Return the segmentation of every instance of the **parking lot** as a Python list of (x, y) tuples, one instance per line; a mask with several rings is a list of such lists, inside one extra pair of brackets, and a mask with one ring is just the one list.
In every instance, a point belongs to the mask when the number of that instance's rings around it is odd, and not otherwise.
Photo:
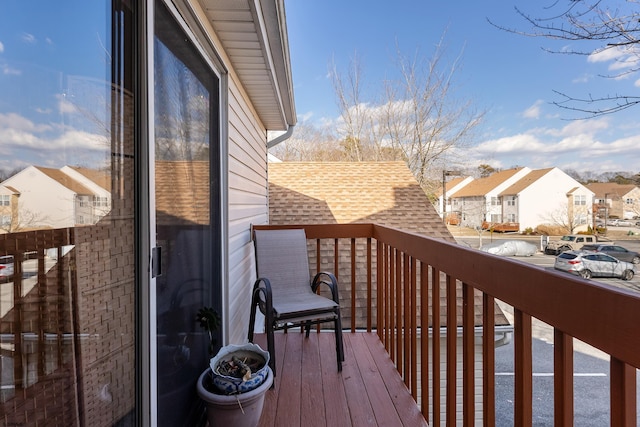
[[(493, 236), (486, 233), (482, 237), (480, 244), (480, 237), (471, 235), (461, 236), (455, 236), (457, 242), (463, 245), (477, 249), (482, 244), (486, 244), (503, 239), (510, 239), (525, 240), (535, 244), (540, 248), (539, 252), (529, 257), (513, 257), (513, 259), (533, 264), (547, 269), (554, 270), (555, 255), (544, 255), (541, 250), (541, 236), (525, 236), (510, 234), (503, 234), (493, 233)], [(624, 247), (629, 250), (640, 252), (640, 236), (628, 236), (624, 235), (629, 231), (622, 227), (615, 229), (615, 234), (612, 232), (610, 237), (612, 241)], [(595, 278), (591, 280), (622, 288), (640, 292), (640, 265), (636, 265), (636, 274), (632, 280), (628, 281), (612, 278)], [(638, 231), (638, 229), (629, 228), (632, 230)], [(559, 236), (550, 239), (559, 239)]]

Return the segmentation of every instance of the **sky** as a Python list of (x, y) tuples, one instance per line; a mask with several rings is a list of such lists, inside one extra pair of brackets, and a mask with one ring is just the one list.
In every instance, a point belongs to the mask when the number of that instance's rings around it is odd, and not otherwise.
[(456, 99), (471, 101), (476, 109), (487, 112), (475, 136), (473, 147), (464, 152), (465, 166), (488, 164), (496, 169), (524, 165), (534, 169), (552, 167), (594, 172), (640, 172), (640, 107), (597, 118), (574, 120), (584, 115), (562, 109), (551, 103), (563, 100), (555, 91), (578, 97), (624, 94), (637, 96), (640, 89), (640, 75), (623, 79), (607, 79), (599, 76), (615, 72), (613, 61), (601, 57), (555, 54), (545, 50), (592, 49), (583, 45), (513, 34), (491, 25), (488, 20), (509, 28), (529, 29), (516, 11), (515, 6), (536, 16), (548, 16), (543, 7), (551, 5), (555, 0), (540, 3), (521, 0), (454, 1), (444, 2), (399, 0), (392, 2), (376, 0), (285, 0), (296, 109), (299, 122), (312, 124), (335, 123), (339, 113), (329, 71), (333, 64), (344, 75), (355, 55), (361, 65), (366, 91), (379, 92), (384, 78), (395, 78), (396, 45), (403, 55), (431, 56), (437, 43), (443, 41), (450, 61), (460, 56), (462, 65), (456, 74)]
[[(428, 58), (441, 40), (446, 44), (448, 59), (461, 58), (461, 66), (456, 76), (456, 99), (473, 102), (475, 108), (487, 112), (475, 136), (473, 146), (462, 154), (470, 167), (484, 163), (497, 168), (527, 166), (533, 168), (556, 167), (592, 172), (623, 171), (640, 172), (640, 107), (613, 115), (587, 120), (567, 120), (571, 115), (550, 103), (560, 100), (554, 90), (577, 96), (639, 93), (640, 77), (615, 80), (601, 78), (597, 75), (609, 73), (613, 62), (587, 56), (549, 54), (542, 47), (566, 49), (574, 46), (547, 40), (516, 35), (498, 29), (488, 23), (488, 19), (508, 27), (522, 28), (523, 22), (513, 7), (517, 5), (534, 14), (546, 13), (531, 0), (500, 0), (435, 2), (423, 0), (385, 2), (378, 0), (285, 0), (285, 5), (296, 107), (299, 122), (335, 123), (339, 115), (329, 74), (330, 63), (345, 73), (353, 56), (358, 55), (369, 94), (380, 92), (383, 79), (395, 77), (396, 45), (404, 55), (418, 54)], [(104, 125), (108, 120), (110, 56), (107, 2), (76, 1), (54, 2), (42, 0), (27, 8), (19, 0), (0, 1), (0, 170), (9, 170), (28, 164), (57, 167), (67, 164), (94, 167), (110, 162), (109, 131)]]
[(67, 164), (76, 166), (101, 167), (111, 160), (108, 133), (108, 102), (110, 94), (110, 61), (107, 47), (110, 39), (108, 21), (110, 10), (100, 2), (68, 1), (62, 2), (38, 1), (25, 8), (24, 2), (13, 0), (0, 1), (0, 170), (7, 172), (30, 165), (59, 168)]

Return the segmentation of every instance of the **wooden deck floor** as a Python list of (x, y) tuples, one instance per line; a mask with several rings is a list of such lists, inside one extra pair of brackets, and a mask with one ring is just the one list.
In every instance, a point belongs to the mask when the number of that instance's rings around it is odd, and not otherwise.
[[(312, 333), (308, 339), (297, 329), (286, 334), (276, 333), (276, 368), (275, 387), (267, 392), (260, 427), (283, 426), (374, 426), (378, 425), (395, 426), (427, 426), (417, 406), (392, 363), (377, 335), (364, 332), (344, 333), (345, 360), (341, 374), (337, 370), (334, 337), (332, 333)], [(266, 349), (266, 337), (261, 333), (254, 341)]]

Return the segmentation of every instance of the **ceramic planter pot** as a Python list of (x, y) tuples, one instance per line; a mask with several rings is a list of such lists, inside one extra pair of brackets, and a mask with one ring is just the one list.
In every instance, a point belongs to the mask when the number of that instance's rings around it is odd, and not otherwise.
[[(228, 345), (222, 348), (210, 361), (210, 369), (212, 373), (213, 383), (214, 387), (222, 393), (231, 395), (232, 394), (245, 393), (260, 386), (265, 380), (267, 376), (267, 370), (270, 354), (257, 345), (252, 343), (238, 345)], [(246, 379), (239, 378), (229, 375), (225, 375), (219, 366), (225, 361), (230, 361), (233, 357), (245, 361), (253, 361), (257, 367), (253, 366), (250, 378)]]
[(212, 383), (211, 368), (209, 368), (200, 375), (197, 384), (197, 389), (199, 397), (206, 403), (207, 409), (207, 416), (210, 427), (255, 427), (259, 422), (264, 403), (265, 394), (269, 389), (273, 382), (273, 374), (270, 368), (266, 364), (266, 375), (265, 379), (258, 387), (246, 392), (233, 395), (220, 394), (209, 391), (213, 387)]

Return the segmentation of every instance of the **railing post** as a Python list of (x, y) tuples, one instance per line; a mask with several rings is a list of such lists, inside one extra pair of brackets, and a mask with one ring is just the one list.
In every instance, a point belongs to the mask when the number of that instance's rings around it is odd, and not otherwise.
[(463, 282), (462, 287), (463, 311), (463, 424), (466, 426), (471, 426), (475, 424), (475, 359), (474, 355), (475, 349), (474, 341), (475, 337), (474, 288)]
[(483, 425), (489, 427), (495, 426), (495, 347), (495, 301), (493, 297), (487, 294), (483, 293), (483, 392)]
[(433, 425), (440, 426), (441, 422), (441, 400), (440, 383), (441, 379), (440, 366), (440, 356), (441, 352), (440, 347), (440, 271), (431, 266), (432, 286), (432, 387), (433, 401), (432, 405), (433, 411)]
[(611, 426), (636, 426), (636, 369), (633, 367), (617, 359), (612, 356), (610, 360), (610, 373), (611, 379), (610, 392)]
[[(367, 268), (367, 328), (367, 332), (372, 332), (372, 308), (373, 304), (372, 299), (372, 242), (369, 236), (366, 241), (367, 243), (367, 250), (366, 248), (367, 258), (366, 262)], [(380, 304), (380, 300), (376, 300), (376, 304)]]
[(573, 338), (559, 330), (554, 328), (554, 425), (560, 427), (569, 427), (573, 426), (573, 357)]
[(350, 247), (351, 251), (350, 255), (351, 283), (351, 332), (354, 333), (356, 329), (356, 321), (357, 319), (356, 312), (356, 250), (355, 237), (350, 239), (351, 244)]
[(514, 335), (515, 379), (514, 383), (515, 393), (515, 402), (514, 425), (523, 427), (532, 425), (532, 329), (531, 316), (517, 309), (514, 309), (514, 326), (515, 328)]
[(457, 368), (456, 348), (457, 332), (457, 310), (456, 279), (448, 274), (446, 276), (447, 311), (446, 315), (447, 323), (446, 328), (447, 332), (446, 341), (446, 403), (446, 426), (456, 426), (456, 409), (457, 380), (456, 374)]
[(429, 335), (429, 300), (428, 296), (429, 290), (429, 268), (427, 264), (420, 262), (420, 303), (421, 359), (421, 407), (422, 413), (427, 423), (429, 423)]

